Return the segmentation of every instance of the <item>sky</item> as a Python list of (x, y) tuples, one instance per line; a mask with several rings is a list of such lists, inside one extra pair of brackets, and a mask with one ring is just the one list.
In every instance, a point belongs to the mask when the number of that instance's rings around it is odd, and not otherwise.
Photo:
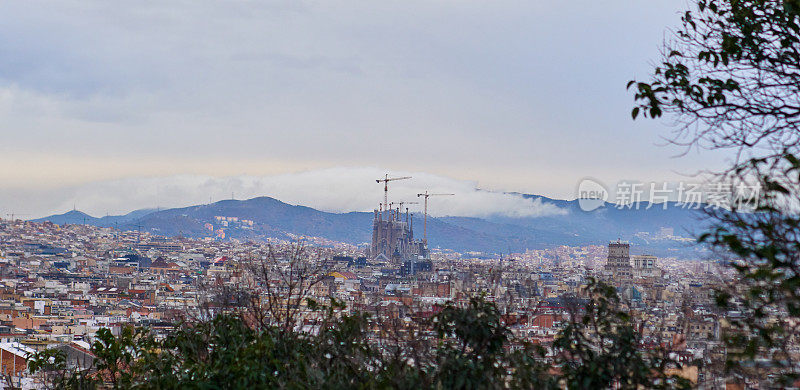
[(42, 1), (0, 1), (0, 213), (32, 218), (77, 208), (94, 215), (117, 214), (145, 207), (174, 207), (234, 197), (270, 196), (331, 211), (369, 210), (383, 198), (382, 188), (373, 181), (385, 173), (415, 176), (398, 198), (431, 187), (461, 195), (441, 201), (440, 213), (458, 215), (558, 213), (514, 195), (491, 194), (487, 191), (510, 191), (573, 199), (579, 182), (587, 176), (608, 184), (623, 180), (674, 181), (721, 164), (723, 156), (665, 145), (664, 137), (674, 130), (668, 120), (631, 121), (632, 94), (624, 89), (628, 79), (647, 77), (669, 28), (676, 26), (685, 3), (677, 0), (623, 1), (431, 1), (202, 1)]

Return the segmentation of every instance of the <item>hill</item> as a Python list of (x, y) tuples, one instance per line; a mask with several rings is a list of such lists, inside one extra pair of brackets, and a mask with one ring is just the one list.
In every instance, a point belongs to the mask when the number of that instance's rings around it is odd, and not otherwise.
[[(428, 219), (428, 236), (431, 246), (452, 249), (458, 251), (477, 251), (495, 253), (519, 252), (528, 249), (540, 249), (563, 245), (601, 245), (618, 238), (631, 241), (661, 255), (697, 256), (697, 248), (688, 247), (688, 239), (681, 240), (657, 234), (662, 228), (674, 229), (675, 235), (687, 237), (704, 226), (699, 213), (672, 203), (664, 210), (660, 204), (649, 207), (647, 203), (640, 204), (638, 208), (618, 208), (609, 203), (591, 212), (582, 211), (576, 201), (557, 200), (535, 195), (522, 196), (553, 204), (565, 210), (565, 214), (540, 217), (520, 217), (494, 216), (482, 218), (470, 217), (441, 217)], [(210, 204), (162, 210), (138, 210), (122, 216), (93, 217), (76, 210), (40, 219), (60, 224), (79, 223), (130, 230), (138, 229), (168, 236), (182, 235), (196, 238), (213, 236), (223, 229), (226, 238), (234, 238), (258, 240), (272, 237), (288, 239), (290, 234), (322, 237), (333, 240), (355, 244), (368, 243), (371, 238), (373, 213), (367, 212), (331, 213), (299, 205), (291, 205), (269, 197), (259, 197), (247, 200), (225, 200)], [(421, 215), (415, 215), (415, 236), (422, 237)]]

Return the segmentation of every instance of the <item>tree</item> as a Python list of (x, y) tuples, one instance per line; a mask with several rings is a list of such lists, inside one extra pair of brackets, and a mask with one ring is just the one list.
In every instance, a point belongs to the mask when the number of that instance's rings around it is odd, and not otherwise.
[[(97, 387), (98, 381), (95, 375), (91, 371), (91, 367), (68, 367), (65, 354), (62, 350), (56, 349), (45, 349), (35, 353), (28, 357), (28, 370), (33, 374), (41, 374), (46, 389), (93, 389)], [(12, 388), (15, 386), (8, 386)]]
[(759, 179), (765, 192), (758, 198), (755, 213), (742, 213), (735, 209), (721, 209), (712, 212), (716, 222), (713, 229), (699, 237), (700, 242), (708, 244), (726, 258), (739, 276), (738, 280), (719, 292), (717, 302), (723, 308), (742, 312), (742, 316), (728, 319), (731, 325), (725, 337), (729, 350), (728, 369), (742, 376), (760, 379), (786, 386), (800, 379), (800, 363), (797, 356), (798, 342), (800, 338), (800, 218), (797, 213), (797, 196), (800, 192), (800, 162), (794, 155), (786, 154), (781, 162), (789, 167), (776, 176), (772, 165), (765, 159), (752, 160), (750, 171), (760, 173)]
[(642, 351), (642, 334), (635, 329), (635, 324), (629, 312), (622, 307), (622, 303), (614, 287), (591, 279), (586, 289), (591, 299), (584, 305), (578, 305), (578, 310), (570, 310), (571, 317), (566, 326), (554, 343), (554, 349), (558, 356), (556, 362), (563, 372), (562, 377), (568, 389), (597, 388), (618, 388), (622, 389), (655, 388), (691, 388), (691, 384), (688, 380), (668, 373), (670, 369), (680, 370), (681, 365), (669, 358), (666, 350), (654, 349), (650, 351)]
[(135, 328), (131, 326), (123, 326), (118, 337), (114, 336), (108, 328), (100, 328), (95, 336), (95, 340), (90, 348), (96, 358), (95, 365), (100, 379), (110, 383), (115, 388), (124, 388), (129, 386), (134, 379), (135, 365), (140, 357), (149, 350), (156, 347), (154, 339), (145, 328)]
[[(687, 382), (666, 374), (667, 361), (639, 351), (640, 341), (625, 312), (618, 306), (619, 300), (614, 289), (599, 282), (589, 286), (594, 296), (559, 336), (555, 347), (559, 353), (554, 361), (545, 355), (545, 349), (516, 338), (503, 321), (498, 307), (481, 296), (473, 297), (464, 305), (449, 303), (431, 319), (421, 323), (419, 337), (426, 336), (431, 345), (422, 353), (403, 343), (387, 349), (375, 338), (370, 317), (365, 313), (350, 315), (340, 313), (345, 306), (333, 298), (328, 306), (308, 302), (324, 320), (315, 332), (288, 330), (281, 325), (255, 326), (240, 313), (220, 313), (208, 320), (182, 324), (162, 340), (156, 340), (141, 329), (128, 328), (115, 337), (106, 328), (100, 331), (91, 351), (98, 357), (93, 371), (67, 370), (57, 352), (41, 352), (32, 363), (32, 370), (59, 370), (63, 374), (49, 383), (55, 388), (88, 389), (104, 386), (117, 389), (250, 388), (315, 388), (487, 389), (522, 388), (553, 389), (565, 387), (572, 389), (595, 388), (635, 388), (639, 386), (681, 389)], [(605, 332), (599, 339), (597, 330)]]
[(697, 238), (726, 258), (740, 280), (719, 292), (718, 303), (724, 308), (739, 309), (743, 316), (729, 319), (731, 327), (725, 336), (729, 349), (728, 368), (763, 381), (785, 385), (799, 378), (800, 370), (795, 356), (800, 322), (800, 221), (798, 217), (800, 202), (800, 128), (800, 0), (700, 0), (681, 17), (681, 26), (663, 46), (661, 64), (654, 69), (651, 80), (644, 82), (630, 81), (628, 88), (634, 87), (636, 105), (632, 110), (633, 119), (639, 116), (655, 118), (668, 114), (679, 123), (671, 141), (689, 147), (734, 150), (736, 157), (730, 167), (716, 176), (734, 188), (750, 187), (758, 189), (745, 194), (734, 192), (729, 207), (709, 210), (714, 227)]
[(630, 81), (628, 87), (635, 87), (635, 99), (638, 103), (631, 112), (634, 119), (639, 115), (656, 118), (668, 113), (680, 123), (672, 140), (683, 145), (715, 149), (734, 149), (742, 159), (736, 161), (743, 162), (750, 158), (767, 157), (774, 161), (787, 152), (796, 152), (800, 144), (800, 95), (800, 0), (697, 0), (693, 10), (686, 11), (681, 20), (681, 26), (663, 46), (661, 64), (654, 69), (651, 80), (647, 82)]
[(311, 257), (310, 249), (301, 242), (296, 242), (288, 250), (280, 251), (271, 245), (267, 247), (266, 253), (260, 259), (251, 259), (245, 270), (251, 277), (249, 285), (244, 288), (244, 293), (249, 295), (249, 304), (245, 306), (247, 313), (255, 324), (262, 327), (277, 325), (289, 330), (298, 324), (303, 310), (302, 306), (306, 301), (315, 285), (321, 281), (324, 268), (322, 261)]
[(93, 365), (89, 367), (70, 366), (67, 361), (67, 357), (64, 351), (60, 349), (45, 349), (37, 352), (28, 357), (28, 368), (31, 374), (41, 374), (46, 388), (61, 389), (94, 389), (107, 382), (111, 388), (129, 388), (133, 386), (139, 364), (147, 353), (157, 347), (157, 344), (146, 329), (127, 326), (122, 328), (118, 336), (114, 336), (108, 328), (100, 328), (96, 334), (96, 338), (91, 347), (91, 351), (95, 356)]
[(495, 303), (487, 301), (481, 296), (471, 298), (467, 307), (458, 307), (452, 304), (447, 305), (433, 320), (434, 324), (433, 328), (441, 341), (436, 349), (437, 353), (431, 367), (435, 388), (470, 389), (507, 388), (511, 383), (518, 387), (557, 388), (557, 378), (547, 374), (548, 365), (543, 362), (544, 351), (521, 340), (515, 340), (522, 348), (512, 351), (505, 350), (512, 338), (511, 332), (502, 321), (499, 309)]

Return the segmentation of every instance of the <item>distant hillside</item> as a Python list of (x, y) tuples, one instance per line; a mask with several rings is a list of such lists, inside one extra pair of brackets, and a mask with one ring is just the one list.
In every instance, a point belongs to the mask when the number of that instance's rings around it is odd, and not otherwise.
[(116, 226), (128, 224), (156, 211), (155, 209), (144, 209), (138, 210), (120, 216), (106, 216), (101, 218), (97, 218), (77, 210), (73, 210), (62, 214), (55, 215), (33, 220), (36, 222), (49, 221), (58, 224), (88, 224), (98, 226), (116, 227)]
[(35, 222), (39, 222), (48, 221), (59, 225), (66, 224), (84, 224), (97, 225), (98, 218), (93, 217), (85, 213), (75, 210), (70, 211), (62, 214), (54, 215), (38, 219), (32, 220)]
[[(657, 254), (697, 257), (697, 248), (655, 235), (662, 228), (673, 228), (676, 235), (688, 237), (689, 233), (703, 228), (700, 216), (696, 211), (683, 209), (672, 203), (665, 211), (660, 205), (646, 209), (647, 204), (642, 204), (639, 209), (619, 209), (610, 204), (590, 212), (581, 211), (576, 201), (555, 200), (535, 195), (522, 195), (529, 198), (540, 199), (566, 210), (567, 214), (542, 217), (516, 217), (496, 216), (484, 218), (466, 217), (428, 218), (428, 238), (431, 246), (463, 251), (478, 251), (496, 253), (518, 252), (527, 249), (540, 249), (563, 245), (576, 245), (603, 244), (618, 238), (631, 241)], [(287, 238), (289, 233), (301, 235), (322, 237), (338, 241), (358, 244), (370, 241), (372, 212), (329, 213), (303, 206), (291, 205), (269, 197), (260, 197), (247, 200), (226, 200), (210, 204), (162, 210), (138, 210), (123, 216), (111, 216), (96, 218), (76, 210), (40, 219), (60, 224), (69, 223), (81, 223), (130, 230), (140, 229), (167, 236), (210, 237), (223, 228), (226, 238), (252, 239), (257, 240), (270, 237)], [(415, 236), (422, 237), (422, 215), (415, 215)], [(216, 217), (234, 217), (236, 221), (219, 221)], [(252, 221), (252, 226), (241, 221)]]

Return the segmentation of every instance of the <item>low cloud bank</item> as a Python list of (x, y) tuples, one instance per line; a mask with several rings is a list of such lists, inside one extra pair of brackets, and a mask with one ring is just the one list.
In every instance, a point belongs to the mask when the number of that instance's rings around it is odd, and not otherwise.
[[(187, 206), (234, 198), (239, 200), (262, 196), (269, 196), (290, 204), (302, 205), (330, 212), (370, 211), (383, 201), (383, 185), (375, 182), (387, 172), (376, 168), (332, 168), (295, 173), (267, 176), (216, 177), (197, 175), (182, 175), (165, 177), (133, 178), (90, 183), (60, 192), (66, 196), (54, 212), (63, 212), (74, 207), (93, 215), (120, 214), (143, 208), (167, 208)], [(431, 193), (452, 193), (456, 195), (431, 197), (428, 206), (429, 213), (434, 216), (459, 216), (482, 217), (496, 215), (514, 217), (533, 217), (563, 214), (567, 211), (545, 202), (525, 198), (520, 195), (479, 190), (476, 182), (460, 180), (424, 173), (394, 171), (389, 176), (413, 176), (408, 180), (389, 182), (389, 202), (420, 202), (406, 206), (413, 211), (422, 211), (422, 199), (415, 195), (427, 191)]]

